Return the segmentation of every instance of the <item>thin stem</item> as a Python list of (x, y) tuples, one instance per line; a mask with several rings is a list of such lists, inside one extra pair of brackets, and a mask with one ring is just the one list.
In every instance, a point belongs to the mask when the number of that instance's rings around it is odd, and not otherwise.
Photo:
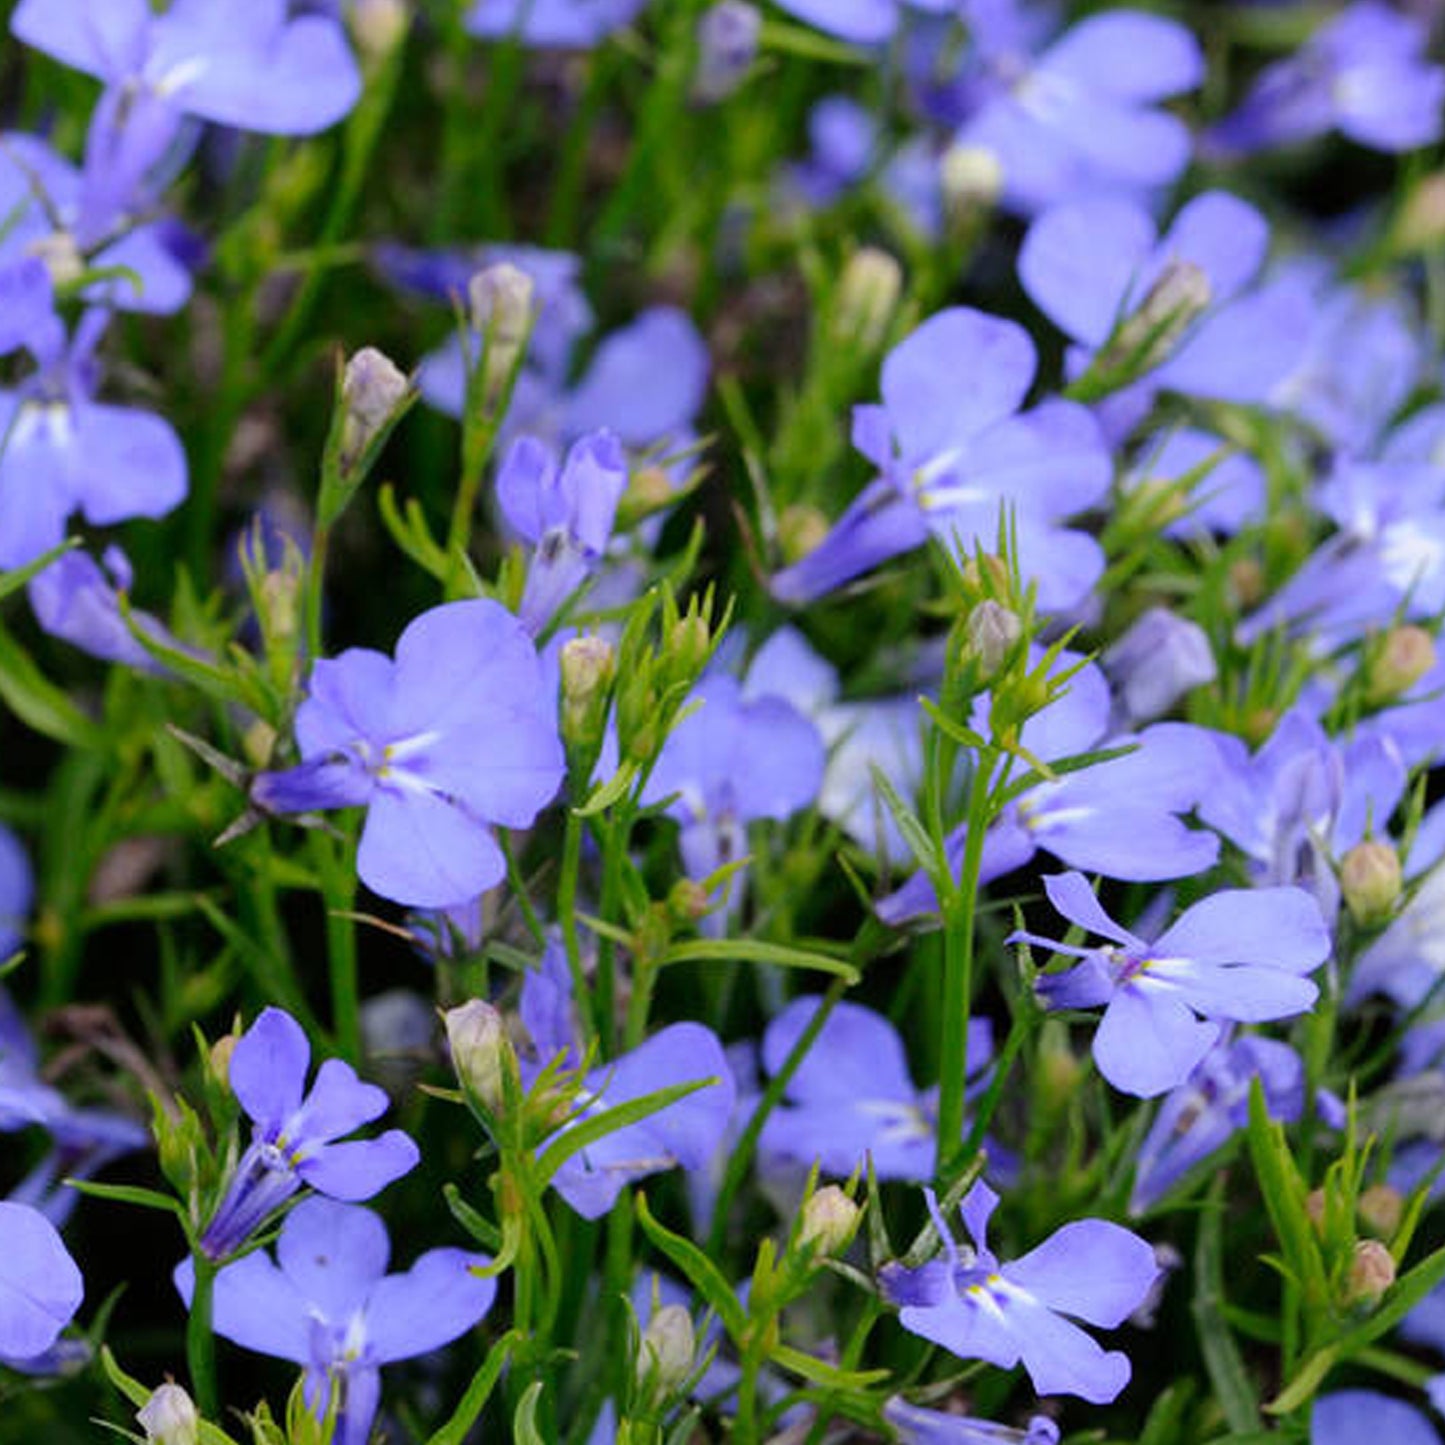
[(214, 1334), (212, 1328), (213, 1289), (217, 1266), (201, 1249), (192, 1247), (194, 1278), (186, 1338), (187, 1363), (199, 1413), (205, 1418), (214, 1419), (220, 1409), (216, 1373)]
[(968, 1063), (967, 1032), (971, 1002), (975, 922), (984, 837), (989, 819), (990, 783), (996, 761), (992, 753), (976, 756), (969, 790), (964, 857), (958, 884), (950, 889), (948, 878), (940, 898), (944, 913), (944, 965), (940, 1025), (940, 1091), (935, 1173), (943, 1181), (957, 1152), (963, 1131), (965, 1089)]

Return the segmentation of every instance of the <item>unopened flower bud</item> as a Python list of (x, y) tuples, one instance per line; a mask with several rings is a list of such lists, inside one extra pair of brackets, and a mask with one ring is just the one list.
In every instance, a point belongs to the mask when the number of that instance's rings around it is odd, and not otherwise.
[(494, 1007), (478, 998), (444, 1012), (443, 1019), (454, 1067), (459, 1078), (491, 1113), (499, 1113), (504, 1099), (503, 1079), (506, 1069), (515, 1072), (516, 1062), (502, 1016)]
[(1429, 672), (1436, 664), (1436, 651), (1432, 637), (1424, 628), (1414, 625), (1403, 625), (1389, 629), (1379, 649), (1371, 658), (1366, 674), (1366, 691), (1369, 702), (1377, 706), (1399, 697)]
[(533, 278), (510, 262), (498, 262), (477, 273), (470, 279), (468, 290), (470, 321), (474, 330), (489, 336), (493, 346), (517, 349), (525, 342), (531, 324), (534, 289)]
[(1376, 1184), (1361, 1192), (1357, 1206), (1358, 1217), (1368, 1228), (1384, 1240), (1392, 1239), (1400, 1226), (1404, 1211), (1404, 1199), (1397, 1190), (1386, 1184)]
[(1237, 608), (1242, 611), (1249, 611), (1262, 600), (1265, 592), (1265, 582), (1263, 570), (1258, 560), (1251, 557), (1237, 559), (1230, 566), (1227, 573), (1229, 588)]
[(616, 669), (616, 656), (613, 644), (598, 636), (583, 636), (568, 640), (562, 647), (559, 660), (561, 676), (561, 729), (564, 741), (569, 748), (589, 751), (600, 742), (605, 726), (612, 684)]
[(968, 657), (977, 663), (980, 679), (984, 682), (991, 681), (999, 672), (1022, 637), (1022, 623), (1015, 613), (993, 599), (985, 599), (977, 604), (968, 615), (966, 626), (966, 649)]
[(1351, 847), (1340, 863), (1340, 884), (1345, 903), (1354, 921), (1363, 926), (1377, 925), (1389, 917), (1399, 897), (1402, 883), (1402, 868), (1396, 851), (1384, 841), (1367, 839)]
[(145, 1440), (159, 1445), (195, 1445), (199, 1439), (200, 1421), (195, 1405), (186, 1391), (173, 1382), (159, 1386), (137, 1413), (136, 1418), (145, 1432)]
[(210, 1074), (217, 1084), (223, 1088), (229, 1088), (229, 1071), (231, 1058), (239, 1038), (238, 1034), (230, 1033), (219, 1038), (210, 1048), (207, 1063)]
[(837, 1185), (827, 1185), (812, 1195), (804, 1205), (799, 1241), (804, 1248), (812, 1248), (818, 1255), (834, 1255), (845, 1249), (851, 1242), (858, 1227), (861, 1215), (860, 1207)]
[(690, 682), (696, 678), (706, 663), (712, 644), (712, 639), (707, 620), (697, 613), (691, 612), (679, 618), (666, 641), (666, 652), (674, 678), (684, 678)]
[(996, 153), (984, 147), (956, 143), (945, 152), (940, 163), (940, 176), (945, 208), (951, 219), (964, 220), (993, 207), (1002, 192), (1004, 181), (1003, 167)]
[(706, 888), (695, 880), (681, 877), (670, 889), (667, 901), (668, 911), (674, 919), (683, 924), (697, 924), (712, 908), (711, 896)]
[(626, 531), (637, 522), (671, 504), (678, 498), (679, 492), (667, 470), (657, 465), (639, 466), (631, 471), (627, 487), (618, 503), (615, 530)]
[(838, 285), (834, 332), (839, 341), (857, 352), (871, 353), (880, 347), (896, 312), (903, 285), (902, 267), (894, 256), (876, 247), (866, 246), (854, 252), (846, 264)]
[(784, 509), (778, 518), (777, 539), (783, 563), (791, 565), (808, 555), (820, 545), (830, 530), (827, 518), (817, 508), (803, 504), (793, 504)]
[(757, 54), (762, 26), (762, 17), (756, 6), (743, 0), (719, 0), (703, 13), (697, 25), (698, 65), (693, 77), (691, 93), (694, 101), (701, 104), (717, 103), (732, 94), (744, 80)]
[(405, 36), (410, 20), (407, 0), (353, 0), (350, 15), (351, 30), (358, 48), (365, 59), (373, 64), (386, 58)]
[(1124, 321), (1095, 364), (1104, 371), (1126, 370), (1132, 378), (1157, 366), (1171, 354), (1187, 329), (1212, 300), (1209, 277), (1201, 267), (1190, 261), (1174, 260), (1167, 265), (1134, 311)]
[(1397, 1271), (1394, 1259), (1386, 1246), (1375, 1239), (1357, 1242), (1348, 1273), (1346, 1303), (1371, 1307), (1377, 1304), (1396, 1279)]
[(409, 385), (406, 375), (383, 353), (374, 347), (364, 347), (346, 362), (342, 384), (342, 403), (345, 413), (341, 443), (341, 465), (348, 470), (365, 453), (384, 431), (407, 396)]
[(668, 1305), (660, 1308), (654, 1313), (642, 1335), (636, 1366), (639, 1384), (650, 1384), (662, 1394), (671, 1394), (682, 1386), (693, 1371), (696, 1348), (694, 1328), (688, 1309), (681, 1305)]
[(1437, 171), (1425, 177), (1415, 185), (1395, 219), (1390, 236), (1391, 248), (1399, 255), (1433, 250), (1445, 240), (1445, 171)]

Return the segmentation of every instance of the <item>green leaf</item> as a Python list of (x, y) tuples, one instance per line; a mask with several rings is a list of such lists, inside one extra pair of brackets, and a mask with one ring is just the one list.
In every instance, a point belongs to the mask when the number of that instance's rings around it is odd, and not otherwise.
[(630, 1100), (580, 1119), (568, 1128), (542, 1153), (537, 1162), (538, 1189), (547, 1184), (567, 1160), (609, 1135), (658, 1113), (680, 1099), (718, 1082), (715, 1078), (703, 1078), (669, 1086), (639, 1098)]
[(579, 818), (593, 817), (613, 806), (627, 795), (637, 777), (636, 765), (630, 760), (624, 760), (612, 777), (597, 785), (583, 804), (572, 811)]
[(513, 1423), (513, 1439), (516, 1445), (547, 1445), (537, 1426), (537, 1409), (544, 1383), (538, 1379), (528, 1388), (516, 1410)]
[(827, 1362), (782, 1344), (774, 1347), (768, 1356), (772, 1362), (810, 1382), (831, 1389), (845, 1391), (864, 1390), (889, 1378), (890, 1371), (883, 1369), (856, 1371), (843, 1370)]
[(66, 1185), (85, 1195), (115, 1202), (124, 1203), (172, 1214), (184, 1222), (185, 1217), (183, 1208), (179, 1201), (172, 1197), (143, 1187), (122, 1185), (66, 1179)]
[(452, 1215), (474, 1240), (493, 1253), (502, 1247), (502, 1234), (500, 1229), (487, 1220), (482, 1215), (463, 1199), (456, 1183), (447, 1183), (443, 1189), (445, 1201)]
[(698, 939), (673, 945), (657, 961), (657, 967), (686, 962), (751, 962), (823, 972), (845, 979), (851, 984), (856, 983), (859, 976), (857, 970), (841, 959), (810, 949), (803, 949), (751, 939), (739, 938), (727, 940)]
[(22, 589), (34, 577), (47, 568), (58, 558), (81, 545), (81, 539), (77, 537), (68, 537), (60, 544), (23, 566), (0, 572), (0, 602)]
[(899, 829), (900, 833), (920, 867), (935, 881), (948, 872), (946, 859), (915, 812), (909, 807), (882, 771), (876, 765), (870, 764), (872, 780)]
[(457, 1407), (448, 1421), (427, 1439), (426, 1445), (462, 1445), (473, 1425), (480, 1415), (513, 1351), (522, 1339), (521, 1334), (513, 1329), (495, 1342), (482, 1365), (473, 1378)]
[(691, 1241), (670, 1231), (653, 1217), (648, 1207), (645, 1195), (639, 1193), (636, 1197), (637, 1219), (648, 1238), (684, 1275), (716, 1314), (733, 1340), (740, 1344), (748, 1330), (748, 1317), (732, 1286), (706, 1253)]
[(759, 33), (759, 43), (762, 50), (776, 51), (806, 59), (851, 66), (868, 65), (870, 60), (864, 52), (838, 41), (829, 39), (811, 30), (782, 22), (765, 21)]
[(29, 655), (4, 629), (0, 627), (0, 697), (19, 718), (35, 731), (65, 746), (94, 751), (104, 750), (107, 742), (107, 733), (75, 705), (65, 693), (46, 678)]
[(1329, 1293), (1325, 1268), (1306, 1202), (1308, 1191), (1293, 1158), (1282, 1126), (1269, 1118), (1261, 1086), (1256, 1078), (1251, 1087), (1247, 1140), (1252, 1163), (1276, 1236), (1282, 1248), (1286, 1270), (1303, 1291), (1306, 1309), (1328, 1309)]
[(1258, 1428), (1260, 1422), (1257, 1390), (1251, 1381), (1236, 1342), (1224, 1316), (1225, 1303), (1223, 1257), (1223, 1179), (1217, 1179), (1212, 1189), (1201, 1220), (1195, 1252), (1195, 1290), (1191, 1308), (1206, 1369), (1226, 1421), (1236, 1433)]

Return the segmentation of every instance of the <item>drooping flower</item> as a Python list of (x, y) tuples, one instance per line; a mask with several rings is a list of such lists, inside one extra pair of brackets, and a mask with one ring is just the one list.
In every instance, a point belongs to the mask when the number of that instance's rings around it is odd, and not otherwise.
[[(285, 1217), (277, 1244), (275, 1263), (265, 1251), (255, 1250), (221, 1269), (214, 1282), (213, 1317), (214, 1332), (246, 1348), (304, 1366), (307, 1404), (322, 1416), (333, 1400), (338, 1408), (336, 1445), (366, 1445), (380, 1400), (380, 1366), (432, 1352), (469, 1331), (489, 1310), (496, 1294), (495, 1281), (474, 1272), (490, 1262), (486, 1256), (446, 1247), (426, 1252), (403, 1274), (386, 1274), (390, 1248), (385, 1225), (370, 1209), (315, 1197), (301, 1202)], [(188, 1258), (177, 1267), (174, 1282), (188, 1305), (194, 1286), (193, 1264)]]
[(1196, 624), (1162, 607), (1148, 609), (1101, 655), (1101, 666), (1116, 690), (1120, 720), (1126, 728), (1149, 722), (1167, 713), (1186, 692), (1215, 680), (1217, 669), (1207, 634)]
[(1296, 1015), (1311, 1008), (1319, 990), (1305, 975), (1324, 962), (1331, 949), (1330, 932), (1313, 897), (1300, 888), (1220, 890), (1186, 910), (1157, 940), (1148, 941), (1119, 926), (1104, 912), (1083, 874), (1072, 872), (1044, 878), (1045, 891), (1056, 910), (1076, 926), (1111, 941), (1104, 946), (1076, 947), (1019, 931), (1009, 941), (1037, 944), (1081, 960), (1067, 971), (1039, 976), (1036, 989), (1050, 1007), (1075, 1009), (1105, 1007), (1092, 1048), (1100, 1073), (1119, 1090), (1149, 1098), (1182, 1084), (1219, 1038), (1218, 1021), (1261, 1022)]
[(414, 1142), (401, 1130), (389, 1130), (375, 1139), (346, 1141), (344, 1137), (382, 1114), (390, 1104), (384, 1089), (362, 1082), (348, 1063), (335, 1058), (323, 1062), (309, 1091), (305, 1089), (312, 1051), (303, 1029), (288, 1013), (268, 1006), (235, 1045), (229, 1065), (229, 1086), (254, 1126), (252, 1141), (241, 1157), (225, 1195), (201, 1238), (201, 1246), (212, 1259), (222, 1260), (240, 1248), (262, 1222), (304, 1185), (339, 1200), (366, 1200), (415, 1166), (420, 1156)]
[(1087, 509), (1107, 491), (1112, 468), (1096, 423), (1083, 407), (1059, 399), (1018, 413), (1035, 374), (1036, 356), (1029, 335), (1012, 322), (966, 308), (950, 308), (931, 317), (887, 355), (882, 368), (882, 403), (854, 409), (853, 443), (880, 471), (812, 552), (773, 578), (772, 591), (780, 600), (797, 605), (818, 599), (883, 562), (921, 546), (931, 536), (968, 554), (976, 543), (994, 548), (1002, 514), (1011, 514), (1019, 565), (1025, 581), (1037, 582), (1039, 607), (1056, 611), (1079, 603), (1102, 571), (1103, 555), (1094, 538), (1065, 528), (1064, 518)]
[(1370, 1439), (1388, 1440), (1391, 1445), (1440, 1445), (1440, 1436), (1424, 1414), (1404, 1402), (1371, 1390), (1358, 1389), (1338, 1391), (1318, 1396), (1310, 1413), (1310, 1445), (1358, 1445)]
[(959, 1246), (950, 1232), (931, 1190), (924, 1191), (945, 1255), (913, 1271), (895, 1263), (884, 1268), (880, 1278), (885, 1296), (899, 1306), (902, 1326), (964, 1359), (982, 1359), (1006, 1370), (1022, 1363), (1039, 1395), (1071, 1393), (1097, 1404), (1113, 1401), (1128, 1382), (1132, 1367), (1123, 1352), (1106, 1352), (1067, 1315), (1102, 1328), (1117, 1328), (1145, 1299), (1161, 1274), (1151, 1245), (1121, 1226), (1097, 1219), (1068, 1223), (1020, 1259), (1002, 1264), (986, 1245), (986, 1229), (999, 1197), (980, 1180), (964, 1199), (960, 1212), (975, 1247)]
[(446, 907), (470, 901), (504, 877), (505, 863), (491, 826), (528, 827), (555, 792), (564, 772), (554, 693), (548, 692), (533, 644), (519, 620), (494, 601), (479, 599), (443, 604), (414, 619), (397, 642), (395, 661), (369, 649), (352, 649), (313, 666), (308, 697), (296, 714), (296, 738), (303, 762), (288, 771), (261, 774), (252, 785), (251, 799), (265, 810), (284, 813), (347, 806), (368, 807), (356, 862), (360, 879), (381, 896), (419, 907)]
[(52, 1346), (81, 1303), (85, 1291), (81, 1274), (54, 1226), (40, 1212), (24, 1204), (0, 1200), (0, 1237), (5, 1243), (0, 1252), (0, 1363), (22, 1363), (43, 1354)]
[(1058, 1445), (1060, 1431), (1053, 1421), (1043, 1416), (1033, 1416), (1025, 1428), (1019, 1429), (971, 1417), (945, 1413), (910, 1404), (902, 1396), (893, 1396), (884, 1404), (883, 1415), (898, 1432), (903, 1445)]

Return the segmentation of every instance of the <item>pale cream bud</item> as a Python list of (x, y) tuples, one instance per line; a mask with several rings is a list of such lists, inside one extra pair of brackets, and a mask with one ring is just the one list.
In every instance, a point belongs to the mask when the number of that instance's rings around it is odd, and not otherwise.
[(642, 1335), (637, 1362), (637, 1372), (640, 1385), (651, 1381), (662, 1393), (670, 1393), (680, 1388), (693, 1372), (696, 1348), (694, 1328), (688, 1310), (682, 1305), (668, 1305), (660, 1308), (654, 1313)]
[(1402, 879), (1401, 865), (1396, 851), (1383, 841), (1367, 839), (1354, 846), (1345, 855), (1340, 864), (1340, 883), (1345, 903), (1356, 922), (1364, 926), (1378, 924), (1389, 917), (1400, 894)]
[(482, 1000), (474, 999), (444, 1012), (443, 1019), (454, 1067), (459, 1077), (489, 1111), (497, 1114), (504, 1101), (503, 1075), (509, 1067), (515, 1070), (512, 1046), (500, 1011)]
[(1377, 1304), (1395, 1281), (1397, 1273), (1396, 1264), (1388, 1248), (1376, 1239), (1357, 1242), (1349, 1270), (1346, 1299), (1348, 1303), (1372, 1307)]
[(811, 1247), (820, 1255), (836, 1255), (848, 1246), (857, 1230), (861, 1214), (859, 1206), (837, 1185), (827, 1185), (815, 1193), (805, 1202), (799, 1239), (802, 1246)]
[(201, 1423), (194, 1403), (183, 1388), (173, 1383), (167, 1383), (157, 1388), (146, 1403), (137, 1413), (136, 1419), (144, 1430), (146, 1441), (161, 1445), (197, 1445)]

